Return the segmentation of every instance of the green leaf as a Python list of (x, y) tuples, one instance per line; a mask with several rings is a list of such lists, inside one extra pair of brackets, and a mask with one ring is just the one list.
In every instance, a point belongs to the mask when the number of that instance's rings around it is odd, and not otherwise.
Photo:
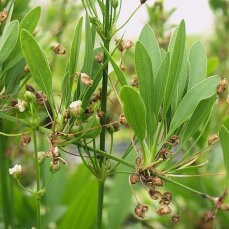
[(215, 100), (215, 96), (213, 96), (208, 99), (204, 100), (201, 101), (195, 110), (186, 128), (182, 138), (182, 144), (183, 144), (192, 136), (196, 133), (201, 126), (201, 124), (205, 122), (211, 112), (212, 111)]
[(174, 131), (184, 122), (190, 117), (199, 103), (203, 100), (213, 96), (216, 92), (216, 88), (218, 83), (219, 83), (219, 79), (218, 76), (213, 76), (204, 80), (196, 85), (190, 90), (188, 92), (181, 101), (178, 106), (174, 116), (171, 122), (170, 131), (171, 134)]
[(158, 71), (155, 83), (155, 106), (155, 111), (156, 117), (158, 117), (160, 109), (161, 106), (164, 98), (165, 90), (165, 82), (167, 82), (167, 79), (169, 75), (170, 60), (170, 56), (169, 51), (164, 58), (162, 62)]
[(207, 75), (210, 75), (215, 73), (218, 68), (220, 63), (219, 58), (220, 57), (215, 56), (211, 56), (213, 57), (208, 58), (207, 69)]
[(94, 60), (94, 50), (93, 37), (92, 30), (90, 24), (89, 16), (87, 15), (86, 15), (85, 32), (86, 43), (85, 47), (85, 51), (84, 64), (82, 70), (82, 72), (88, 74), (90, 77), (92, 74), (92, 72)]
[(65, 90), (63, 91), (64, 97), (64, 103), (66, 108), (69, 106), (72, 89), (74, 79), (74, 75), (76, 70), (76, 68), (78, 61), (80, 49), (81, 42), (82, 28), (83, 18), (81, 18), (76, 26), (73, 38), (72, 43), (70, 54), (69, 67), (69, 74), (65, 77), (64, 78), (63, 83), (63, 87), (61, 87)]
[(221, 144), (223, 152), (224, 157), (224, 161), (225, 167), (227, 174), (227, 184), (228, 186), (229, 174), (229, 146), (228, 142), (229, 138), (229, 130), (224, 126), (223, 126), (220, 131), (219, 133), (219, 137)]
[(137, 91), (133, 88), (129, 86), (123, 86), (120, 92), (120, 96), (123, 102), (124, 113), (128, 122), (128, 123), (134, 131), (134, 132), (139, 140), (139, 141), (143, 141), (145, 139), (146, 131), (146, 109), (143, 101), (141, 97)]
[(4, 62), (8, 57), (9, 57), (15, 46), (18, 38), (19, 32), (19, 22), (17, 21), (11, 21), (8, 26), (6, 26), (1, 37), (0, 42), (0, 67)]
[(141, 32), (139, 40), (145, 47), (148, 52), (152, 62), (154, 77), (156, 77), (157, 72), (161, 63), (161, 53), (159, 45), (155, 35), (149, 24), (145, 25)]
[(47, 96), (49, 100), (49, 102), (51, 102), (52, 88), (52, 77), (48, 62), (47, 63), (47, 58), (44, 53), (44, 52), (33, 37), (29, 32), (23, 29), (21, 33), (21, 44), (23, 53), (26, 61), (30, 69), (31, 74), (37, 84), (41, 89)]
[(136, 70), (139, 80), (139, 86), (140, 94), (144, 102), (146, 108), (147, 130), (147, 134), (149, 139), (149, 144), (151, 144), (153, 140), (153, 135), (156, 129), (156, 119), (154, 111), (154, 105), (155, 107), (154, 98), (154, 83), (152, 65), (150, 57), (147, 51), (141, 42), (137, 42), (135, 50), (135, 62)]
[(87, 123), (85, 127), (84, 126), (83, 134), (78, 137), (80, 138), (96, 138), (100, 133), (102, 129), (100, 122), (95, 113), (93, 116), (89, 118)]
[[(34, 29), (35, 29), (40, 17), (41, 9), (40, 7), (36, 7), (34, 8), (28, 12), (22, 20), (19, 26), (19, 33), (23, 30), (21, 29), (25, 29), (31, 33), (33, 33)], [(17, 64), (23, 57), (22, 51), (21, 50), (20, 39), (19, 36), (15, 47), (9, 58), (8, 58), (4, 67), (4, 72), (5, 72)]]
[(176, 36), (173, 36), (175, 40), (174, 45), (170, 45), (172, 51), (171, 53), (171, 57), (168, 81), (167, 81), (166, 85), (166, 89), (163, 113), (164, 117), (171, 103), (172, 98), (174, 97), (176, 93), (177, 93), (175, 89), (178, 81), (182, 65), (185, 47), (185, 24), (183, 20), (179, 25)]
[(114, 60), (110, 54), (104, 46), (102, 46), (107, 57), (112, 65), (114, 70), (121, 85), (122, 86), (127, 85), (127, 81), (123, 72), (122, 71), (115, 62)]
[(188, 86), (188, 90), (192, 88), (194, 86), (201, 81), (206, 78), (207, 70), (207, 56), (206, 51), (202, 44), (200, 42), (196, 42), (198, 43), (193, 44), (191, 48), (189, 56), (190, 66), (189, 82)]

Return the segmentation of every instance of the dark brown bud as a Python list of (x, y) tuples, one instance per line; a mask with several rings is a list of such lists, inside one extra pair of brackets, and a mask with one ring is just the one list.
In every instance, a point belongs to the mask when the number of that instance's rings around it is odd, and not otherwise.
[(222, 79), (217, 87), (217, 93), (220, 94), (224, 92), (227, 88), (228, 86), (228, 82), (226, 78)]
[(161, 196), (161, 193), (159, 191), (152, 189), (150, 189), (149, 192), (150, 197), (154, 200), (158, 200)]
[(203, 213), (203, 218), (205, 222), (209, 222), (213, 220), (215, 217), (215, 213), (212, 209), (211, 211), (207, 211)]
[(31, 137), (30, 137), (27, 135), (22, 135), (21, 140), (21, 146), (23, 147), (27, 145), (31, 142)]
[(165, 148), (162, 148), (159, 152), (160, 157), (164, 160), (165, 160), (169, 157), (172, 157), (174, 155), (173, 152), (172, 152)]
[(11, 101), (11, 105), (12, 107), (16, 107), (17, 103), (18, 105), (18, 100), (16, 99), (12, 99)]
[(119, 123), (122, 125), (127, 124), (127, 122), (126, 118), (124, 114), (121, 114), (119, 117)]
[(140, 180), (140, 176), (137, 174), (132, 174), (130, 177), (130, 182), (131, 184), (135, 184), (139, 182)]
[(36, 98), (36, 102), (41, 105), (42, 105), (46, 102), (44, 101), (47, 101), (47, 98), (43, 92), (40, 91), (35, 93)]
[(99, 63), (102, 63), (104, 59), (104, 56), (102, 52), (101, 52), (97, 54), (95, 58), (97, 59), (95, 60)]
[(147, 183), (152, 185), (159, 186), (163, 186), (163, 182), (161, 178), (159, 177), (150, 177), (147, 179)]
[(66, 52), (65, 48), (62, 46), (64, 45), (58, 44), (53, 48), (55, 54), (60, 55), (64, 55)]
[(169, 204), (171, 203), (172, 199), (172, 193), (168, 192), (166, 192), (162, 194), (160, 204), (170, 205)]
[(142, 4), (146, 3), (147, 0), (140, 0), (141, 5)]
[(26, 90), (31, 92), (35, 92), (35, 88), (33, 86), (26, 84), (26, 87), (25, 85)]
[(148, 206), (143, 206), (145, 205), (138, 204), (135, 208), (135, 213), (137, 216), (138, 217), (142, 219), (146, 218), (145, 217), (145, 214), (148, 210)]
[(140, 84), (139, 83), (138, 76), (136, 75), (135, 74), (132, 78), (131, 82), (131, 86), (136, 87)]
[(210, 136), (208, 140), (208, 145), (211, 145), (218, 140), (219, 140), (219, 138), (217, 134), (214, 134)]
[(174, 215), (170, 218), (172, 218), (172, 222), (174, 223), (178, 223), (180, 220), (180, 216), (178, 215)]
[(8, 11), (4, 9), (4, 10), (0, 12), (0, 23), (1, 23), (5, 22), (8, 16)]
[(156, 212), (160, 215), (164, 215), (169, 214), (173, 211), (172, 210), (168, 205), (160, 205), (160, 206), (157, 210)]
[(179, 136), (174, 135), (171, 137), (170, 138), (168, 142), (169, 145), (171, 146), (175, 146), (179, 144)]

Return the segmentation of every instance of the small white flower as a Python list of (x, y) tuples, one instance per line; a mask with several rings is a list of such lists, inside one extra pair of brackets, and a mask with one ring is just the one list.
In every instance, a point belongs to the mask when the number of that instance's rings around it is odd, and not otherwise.
[(24, 112), (27, 106), (27, 103), (23, 100), (18, 99), (18, 102), (16, 106), (17, 106), (20, 112)]
[(17, 164), (14, 166), (14, 167), (9, 169), (9, 174), (13, 176), (15, 179), (19, 178), (19, 177), (21, 174), (22, 170), (22, 166)]
[(71, 109), (77, 114), (79, 114), (81, 110), (82, 102), (81, 100), (77, 100), (77, 101), (72, 102), (69, 107), (71, 108), (69, 109)]

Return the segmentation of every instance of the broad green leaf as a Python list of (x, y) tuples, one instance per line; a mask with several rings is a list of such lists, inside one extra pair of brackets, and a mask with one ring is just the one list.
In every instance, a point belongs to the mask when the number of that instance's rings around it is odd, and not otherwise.
[[(33, 33), (34, 29), (35, 29), (40, 17), (41, 9), (40, 7), (35, 7), (27, 13), (20, 23), (19, 28), (19, 33), (23, 30), (21, 29), (25, 29), (31, 33)], [(16, 45), (14, 49), (9, 58), (8, 58), (4, 67), (4, 71), (6, 71), (8, 70), (17, 64), (23, 57), (22, 50), (21, 52), (20, 38), (18, 37)]]
[(123, 86), (120, 92), (120, 96), (123, 102), (124, 113), (128, 122), (128, 123), (133, 130), (139, 140), (139, 141), (143, 141), (145, 139), (146, 131), (146, 109), (143, 101), (141, 97), (137, 91), (133, 88), (129, 86)]
[(169, 74), (168, 80), (166, 84), (166, 88), (163, 115), (164, 117), (171, 103), (172, 98), (174, 97), (177, 92), (175, 89), (176, 88), (180, 73), (181, 70), (184, 53), (185, 47), (185, 24), (183, 20), (179, 25), (176, 36), (174, 36), (175, 41), (173, 46), (172, 44), (171, 47), (171, 51), (172, 49), (171, 56)]
[(161, 63), (161, 53), (159, 45), (155, 35), (149, 24), (145, 25), (141, 32), (139, 40), (145, 47), (148, 52), (152, 62), (154, 77), (155, 79), (158, 70)]
[(107, 48), (103, 47), (105, 53), (113, 67), (114, 70), (121, 85), (122, 86), (127, 85), (127, 81), (123, 72), (122, 71), (115, 62), (111, 55), (110, 54), (106, 49)]
[(82, 70), (82, 72), (88, 74), (90, 77), (92, 74), (92, 72), (94, 60), (94, 52), (93, 36), (90, 24), (89, 16), (87, 14), (86, 18), (85, 29), (85, 37), (86, 41), (85, 50), (84, 64)]
[(81, 18), (76, 26), (73, 38), (72, 43), (70, 54), (69, 67), (69, 74), (64, 78), (63, 83), (63, 87), (61, 87), (65, 90), (63, 91), (65, 102), (64, 100), (65, 107), (68, 107), (70, 100), (72, 89), (73, 84), (74, 76), (76, 69), (78, 61), (80, 49), (81, 41), (82, 28), (83, 18)]
[(220, 63), (219, 61), (219, 57), (215, 56), (211, 56), (213, 57), (208, 58), (207, 69), (207, 76), (208, 76), (215, 73), (216, 69), (217, 70)]
[(83, 130), (82, 136), (81, 134), (79, 137), (80, 138), (96, 138), (100, 133), (102, 129), (100, 122), (95, 113), (93, 116), (89, 118), (87, 123)]
[(200, 42), (196, 42), (198, 43), (193, 44), (191, 48), (189, 56), (190, 68), (189, 81), (188, 86), (188, 90), (192, 88), (194, 86), (201, 81), (206, 78), (207, 70), (207, 56), (206, 51), (202, 44)]
[(166, 56), (167, 52), (162, 48), (160, 49), (161, 55), (161, 59), (163, 60)]
[(221, 144), (223, 152), (224, 157), (224, 161), (225, 167), (227, 174), (227, 184), (228, 186), (229, 178), (229, 146), (228, 142), (229, 138), (229, 130), (224, 126), (223, 126), (220, 131), (219, 133), (219, 137)]
[(30, 72), (36, 83), (47, 96), (49, 100), (49, 102), (51, 102), (52, 88), (52, 77), (48, 61), (47, 63), (47, 58), (44, 53), (44, 52), (33, 37), (29, 32), (23, 29), (21, 33), (21, 44), (23, 53), (26, 61), (30, 69)]
[(147, 130), (147, 134), (149, 139), (149, 144), (151, 144), (153, 139), (153, 135), (156, 128), (156, 120), (154, 110), (155, 105), (154, 100), (154, 81), (152, 65), (150, 57), (147, 51), (141, 42), (137, 42), (135, 50), (135, 66), (139, 81), (139, 86), (140, 94), (144, 102), (146, 108)]
[(155, 112), (157, 119), (159, 114), (160, 108), (161, 106), (164, 98), (165, 90), (165, 84), (167, 81), (168, 76), (169, 74), (170, 60), (170, 56), (169, 51), (164, 58), (162, 62), (158, 71), (155, 83), (155, 106)]
[(211, 112), (212, 111), (215, 100), (215, 96), (213, 96), (208, 99), (204, 100), (201, 101), (195, 110), (186, 128), (182, 138), (182, 144), (183, 144), (192, 136), (196, 133), (201, 126), (202, 122), (203, 124)]
[(190, 117), (200, 102), (201, 101), (208, 98), (213, 96), (216, 92), (216, 89), (218, 82), (219, 84), (219, 80), (218, 76), (213, 76), (204, 80), (196, 85), (190, 90), (188, 92), (181, 101), (178, 106), (170, 125), (170, 134), (174, 131)]
[(12, 21), (4, 30), (0, 40), (0, 67), (4, 62), (8, 57), (9, 57), (15, 46), (18, 38), (19, 32), (19, 22), (17, 21)]

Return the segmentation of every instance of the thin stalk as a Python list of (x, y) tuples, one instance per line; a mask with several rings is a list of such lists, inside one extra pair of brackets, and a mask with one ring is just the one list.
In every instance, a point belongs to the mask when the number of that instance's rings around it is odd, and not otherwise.
[[(37, 139), (36, 130), (33, 130), (33, 134), (34, 150), (35, 159), (36, 175), (36, 191), (39, 192), (40, 188), (40, 168), (38, 160), (38, 156)], [(40, 205), (40, 197), (38, 196), (36, 196), (37, 206), (37, 229), (41, 229), (41, 222)]]
[(101, 229), (102, 227), (102, 217), (103, 205), (104, 189), (104, 181), (100, 181), (99, 179), (98, 184), (98, 198), (97, 213), (97, 223), (96, 227), (97, 229)]

